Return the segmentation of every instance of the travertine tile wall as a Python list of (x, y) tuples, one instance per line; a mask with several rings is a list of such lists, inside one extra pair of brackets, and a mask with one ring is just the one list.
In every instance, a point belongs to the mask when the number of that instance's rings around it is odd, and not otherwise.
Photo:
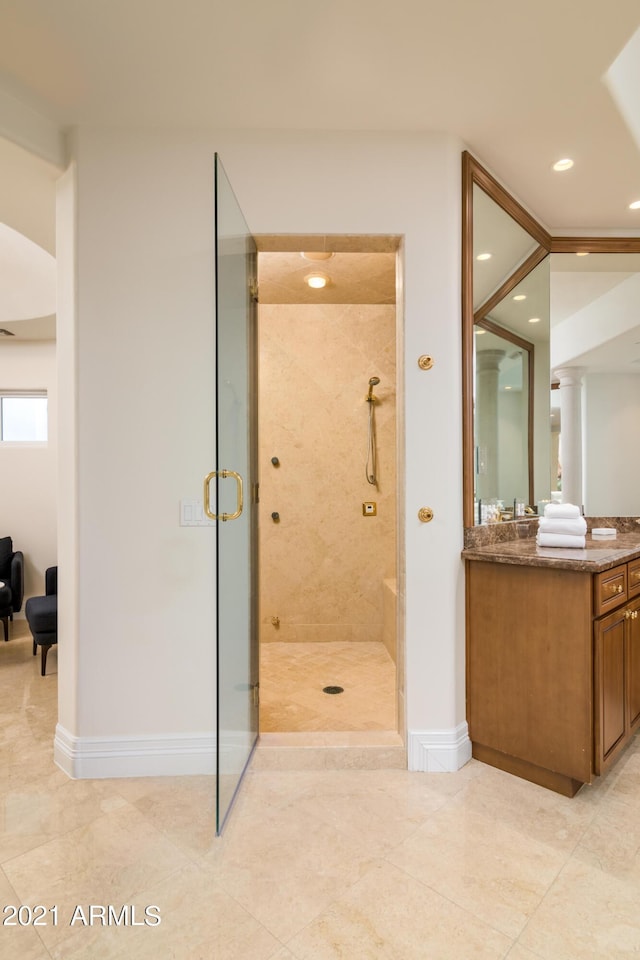
[[(396, 577), (396, 410), (395, 305), (260, 305), (260, 612), (262, 641), (313, 640), (383, 640), (383, 579)], [(379, 487), (375, 488), (366, 481), (368, 406), (365, 400), (371, 376), (378, 376), (376, 415)], [(363, 517), (362, 502), (377, 501), (377, 517)], [(272, 511), (280, 514), (279, 523), (271, 520)], [(272, 456), (280, 460), (278, 468), (271, 464)], [(271, 617), (279, 617), (279, 627), (272, 624)]]

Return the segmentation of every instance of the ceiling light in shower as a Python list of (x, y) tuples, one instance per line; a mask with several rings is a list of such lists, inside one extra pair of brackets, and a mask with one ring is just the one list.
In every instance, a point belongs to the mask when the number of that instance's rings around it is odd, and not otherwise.
[(629, 209), (633, 210), (640, 209), (640, 200), (636, 200), (629, 204)]
[(330, 279), (327, 275), (317, 272), (305, 276), (305, 282), (312, 288), (317, 289), (321, 289), (328, 285)]

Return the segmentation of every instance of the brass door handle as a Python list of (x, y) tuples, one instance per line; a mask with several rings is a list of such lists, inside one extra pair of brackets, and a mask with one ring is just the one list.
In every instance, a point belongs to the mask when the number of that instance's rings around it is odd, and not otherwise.
[[(242, 514), (244, 505), (243, 490), (243, 481), (241, 475), (234, 471), (223, 469), (224, 470), (211, 472), (204, 478), (204, 511), (207, 517), (212, 520), (220, 520), (225, 521), (237, 519)], [(218, 475), (222, 480), (232, 476), (236, 480), (237, 500), (236, 511), (230, 514), (224, 513), (217, 515), (211, 510), (210, 497), (210, 484), (212, 479)]]

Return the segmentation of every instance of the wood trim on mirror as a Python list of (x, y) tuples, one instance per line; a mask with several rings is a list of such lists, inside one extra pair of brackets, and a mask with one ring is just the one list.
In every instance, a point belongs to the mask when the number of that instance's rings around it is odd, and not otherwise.
[(576, 253), (580, 252), (593, 253), (640, 253), (640, 237), (602, 237), (598, 238), (580, 237), (551, 237), (550, 253)]

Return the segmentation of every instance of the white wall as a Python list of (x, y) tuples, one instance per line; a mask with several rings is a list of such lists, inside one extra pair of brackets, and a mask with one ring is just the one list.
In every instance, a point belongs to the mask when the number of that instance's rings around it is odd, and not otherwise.
[[(23, 551), (25, 559), (25, 596), (44, 594), (44, 570), (57, 562), (56, 528), (57, 522), (57, 395), (55, 342), (6, 341), (0, 342), (0, 390), (47, 390), (48, 399), (49, 435), (47, 444), (0, 444), (0, 536), (10, 535), (13, 539), (14, 549)], [(19, 616), (25, 617), (23, 607)]]
[[(233, 134), (205, 135), (79, 130), (73, 150), (77, 171), (77, 308), (63, 317), (77, 352), (77, 398), (68, 397), (70, 423), (77, 416), (76, 461), (65, 464), (71, 486), (77, 476), (77, 558), (71, 546), (65, 560), (78, 571), (78, 603), (64, 614), (67, 630), (77, 632), (77, 650), (63, 668), (78, 679), (76, 715), (61, 716), (69, 770), (79, 772), (74, 760), (92, 738), (196, 736), (214, 728), (214, 546), (212, 529), (178, 527), (178, 499), (200, 496), (202, 478), (214, 465), (213, 403), (212, 160), (217, 149), (254, 233), (391, 233), (405, 236), (406, 605), (408, 726), (429, 752), (429, 737), (443, 742), (464, 723), (464, 586), (462, 569), (460, 310), (460, 142), (445, 136), (354, 134)], [(420, 371), (416, 359), (426, 351), (436, 358), (431, 372)], [(416, 516), (422, 505), (433, 507), (435, 519), (426, 526)]]
[(640, 514), (640, 444), (638, 438), (640, 419), (640, 375), (590, 373), (585, 375), (583, 387), (583, 417), (588, 426), (583, 435), (583, 478), (585, 513), (591, 516), (635, 516)]

